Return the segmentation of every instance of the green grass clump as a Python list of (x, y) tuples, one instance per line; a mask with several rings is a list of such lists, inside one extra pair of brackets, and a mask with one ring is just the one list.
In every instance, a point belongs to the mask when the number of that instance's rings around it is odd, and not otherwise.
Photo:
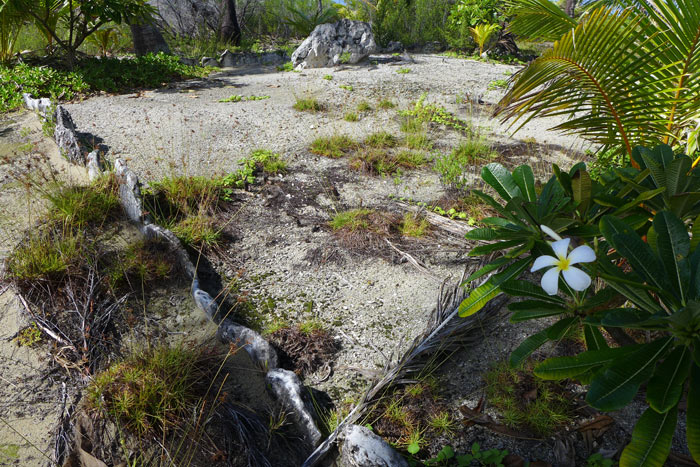
[(203, 400), (217, 365), (212, 362), (212, 355), (204, 347), (180, 345), (173, 347), (161, 345), (136, 352), (128, 356), (124, 361), (114, 364), (94, 377), (87, 389), (87, 397), (90, 405), (103, 415), (109, 417), (130, 432), (140, 436), (160, 436), (172, 429), (183, 428), (198, 409)]
[(286, 173), (287, 169), (287, 165), (285, 161), (281, 159), (280, 155), (269, 150), (263, 149), (255, 149), (247, 160), (252, 160), (260, 171), (268, 175), (276, 175)]
[(298, 98), (292, 108), (298, 111), (315, 112), (323, 111), (325, 108), (325, 106), (317, 101), (315, 98)]
[(45, 230), (31, 235), (16, 248), (12, 252), (6, 261), (5, 268), (6, 278), (19, 281), (51, 280), (63, 275), (72, 264), (76, 263), (83, 251), (83, 238), (81, 234), (70, 232), (65, 233), (51, 232)]
[(396, 70), (396, 72), (400, 74), (407, 74), (411, 72), (411, 70), (412, 69), (403, 67)]
[(420, 238), (425, 236), (429, 230), (430, 225), (426, 219), (413, 213), (406, 213), (399, 227), (399, 229), (402, 235), (416, 238)]
[(353, 86), (349, 85), (339, 85), (339, 88), (349, 91), (353, 91), (354, 90)]
[(501, 362), (483, 375), (488, 402), (499, 412), (502, 423), (511, 428), (518, 429), (528, 429), (538, 436), (549, 436), (558, 428), (571, 421), (571, 403), (566, 399), (565, 390), (556, 383), (540, 380), (531, 374), (531, 368), (519, 369), (511, 368), (507, 362)]
[(359, 120), (358, 114), (353, 112), (349, 112), (344, 115), (344, 120), (350, 122), (355, 122)]
[(311, 144), (310, 151), (315, 154), (333, 158), (339, 158), (354, 148), (356, 144), (349, 136), (343, 135), (336, 135), (329, 137), (323, 137), (315, 139)]
[(89, 223), (102, 222), (115, 215), (120, 208), (119, 198), (117, 192), (117, 183), (112, 174), (101, 178), (88, 186), (69, 186), (59, 185), (54, 189), (47, 190), (41, 195), (50, 202), (48, 217), (51, 220), (63, 223), (65, 227), (79, 228)]
[(255, 101), (268, 99), (271, 97), (267, 95), (256, 96), (256, 95), (247, 96), (237, 95), (233, 95), (229, 97), (221, 99), (217, 102), (223, 103), (236, 102), (240, 102), (244, 100), (249, 101)]
[(300, 332), (306, 335), (310, 335), (316, 332), (325, 330), (324, 326), (322, 321), (318, 319), (311, 319), (303, 322), (298, 325)]
[(119, 253), (113, 264), (106, 268), (108, 281), (111, 289), (117, 289), (127, 284), (131, 290), (141, 290), (142, 286), (147, 286), (160, 281), (166, 280), (171, 276), (173, 265), (167, 253), (167, 247), (157, 242), (138, 241), (129, 245), (124, 251)]
[(394, 159), (395, 159), (398, 165), (404, 168), (416, 168), (424, 165), (429, 162), (424, 153), (412, 151), (405, 150), (399, 152), (394, 155)]
[(429, 151), (433, 149), (433, 144), (425, 133), (413, 133), (406, 135), (405, 143), (407, 147), (411, 149), (424, 150)]
[(459, 118), (453, 113), (448, 111), (443, 107), (436, 104), (426, 104), (425, 100), (428, 94), (424, 93), (413, 106), (413, 109), (399, 112), (402, 117), (413, 117), (422, 122), (429, 122), (449, 127), (463, 134), (472, 134), (472, 128), (470, 123)]
[(459, 189), (464, 188), (465, 181), (463, 176), (469, 167), (478, 164), (482, 164), (497, 158), (498, 154), (491, 147), (483, 138), (476, 137), (472, 137), (463, 142), (449, 154), (436, 159), (435, 164), (435, 169), (441, 177), (444, 183)]
[(369, 209), (360, 208), (336, 213), (331, 220), (329, 224), (333, 231), (346, 230), (350, 231), (367, 230), (370, 228), (370, 223), (368, 217), (374, 212)]
[(202, 245), (211, 246), (215, 245), (219, 242), (221, 235), (221, 230), (217, 227), (215, 219), (211, 216), (205, 213), (201, 213), (196, 215), (187, 217), (172, 227), (172, 231), (181, 241), (187, 245), (195, 246)]
[(372, 111), (373, 110), (371, 105), (366, 101), (362, 101), (358, 104), (357, 109), (357, 111), (360, 112)]
[(400, 126), (400, 130), (405, 133), (420, 133), (423, 129), (423, 122), (419, 119), (415, 117), (409, 116), (403, 118)]
[(381, 131), (369, 135), (365, 140), (365, 144), (371, 147), (378, 148), (389, 148), (394, 147), (398, 145), (398, 139), (393, 135), (387, 132)]
[(383, 99), (378, 103), (377, 107), (380, 109), (385, 110), (394, 108), (397, 106), (390, 100), (386, 99)]
[(329, 81), (333, 80), (333, 76), (329, 74), (327, 74), (323, 76), (323, 79)]

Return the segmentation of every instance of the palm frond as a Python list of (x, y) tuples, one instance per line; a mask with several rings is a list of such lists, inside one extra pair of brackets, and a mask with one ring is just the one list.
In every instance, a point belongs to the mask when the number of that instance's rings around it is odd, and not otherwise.
[(554, 47), (513, 77), (515, 83), (499, 104), (495, 114), (503, 115), (503, 120), (514, 119), (513, 123), (523, 119), (521, 126), (534, 117), (565, 115), (567, 120), (553, 128), (565, 132), (578, 133), (591, 141), (612, 147), (618, 147), (621, 140), (628, 155), (634, 146), (654, 141), (666, 134), (664, 113), (671, 107), (673, 99), (671, 80), (673, 75), (663, 72), (669, 65), (660, 60), (662, 51), (654, 50), (642, 26), (642, 19), (630, 9), (622, 10), (616, 7), (602, 7), (590, 12), (583, 21), (555, 42)]
[(508, 31), (524, 39), (551, 41), (557, 40), (564, 34), (576, 27), (577, 21), (568, 16), (563, 10), (550, 0), (507, 0), (506, 3), (509, 14), (513, 16), (508, 28)]

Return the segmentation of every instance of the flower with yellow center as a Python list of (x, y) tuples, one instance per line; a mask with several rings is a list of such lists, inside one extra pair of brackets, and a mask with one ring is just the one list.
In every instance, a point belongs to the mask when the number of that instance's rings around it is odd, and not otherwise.
[(575, 264), (592, 262), (596, 259), (594, 251), (589, 247), (585, 245), (579, 246), (569, 253), (568, 252), (570, 241), (569, 237), (550, 243), (555, 256), (544, 255), (536, 259), (531, 269), (531, 273), (547, 267), (552, 267), (543, 276), (541, 280), (541, 287), (550, 295), (556, 295), (558, 291), (559, 278), (560, 272), (568, 285), (575, 291), (582, 291), (587, 289), (591, 285), (591, 280), (590, 276), (580, 269), (572, 266)]

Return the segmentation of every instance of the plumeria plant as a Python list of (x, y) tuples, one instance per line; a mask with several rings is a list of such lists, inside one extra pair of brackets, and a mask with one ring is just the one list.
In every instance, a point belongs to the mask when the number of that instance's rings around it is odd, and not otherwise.
[[(601, 411), (617, 411), (631, 402), (645, 383), (648, 407), (635, 426), (630, 443), (622, 453), (620, 466), (662, 466), (669, 454), (681, 401), (686, 400), (687, 443), (694, 459), (700, 462), (700, 248), (700, 169), (693, 168), (689, 156), (674, 154), (670, 147), (662, 145), (653, 149), (635, 148), (632, 157), (636, 165), (608, 170), (594, 181), (581, 163), (565, 173), (554, 165), (554, 175), (539, 188), (528, 165), (516, 168), (512, 173), (499, 164), (489, 164), (482, 169), (482, 177), (501, 198), (501, 202), (481, 191), (475, 192), (500, 214), (482, 221), (488, 226), (468, 233), (468, 238), (485, 242), (472, 250), (470, 255), (497, 255), (492, 262), (468, 278), (467, 283), (492, 275), (474, 290), (460, 306), (460, 316), (470, 316), (499, 294), (525, 298), (509, 304), (512, 322), (546, 318), (555, 321), (543, 330), (525, 339), (511, 354), (510, 363), (515, 367), (546, 342), (559, 340), (574, 329), (582, 329), (587, 350), (577, 355), (549, 358), (535, 367), (535, 375), (545, 379), (576, 379), (589, 386), (586, 401)], [(519, 277), (529, 269), (527, 280)]]

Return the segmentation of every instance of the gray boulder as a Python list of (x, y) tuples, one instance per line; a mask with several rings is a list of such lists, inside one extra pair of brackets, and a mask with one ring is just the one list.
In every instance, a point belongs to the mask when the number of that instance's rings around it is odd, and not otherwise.
[(302, 68), (318, 68), (335, 66), (341, 63), (355, 64), (376, 51), (376, 45), (370, 25), (365, 22), (343, 19), (337, 22), (319, 25), (314, 29), (309, 37), (305, 39), (292, 55), (292, 61), (295, 67)]
[(219, 62), (222, 67), (232, 67), (244, 65), (274, 65), (286, 62), (287, 61), (287, 57), (284, 51), (276, 51), (256, 53), (247, 52), (241, 53), (233, 53), (228, 50), (226, 50), (221, 54)]
[(385, 53), (400, 53), (404, 51), (404, 47), (402, 43), (397, 41), (390, 41), (387, 45), (384, 50)]
[(347, 425), (338, 436), (341, 443), (341, 449), (340, 466), (345, 467), (408, 467), (408, 462), (380, 437), (367, 428), (357, 425)]
[(219, 63), (216, 59), (209, 57), (202, 57), (201, 62), (201, 66), (204, 67), (219, 67)]

